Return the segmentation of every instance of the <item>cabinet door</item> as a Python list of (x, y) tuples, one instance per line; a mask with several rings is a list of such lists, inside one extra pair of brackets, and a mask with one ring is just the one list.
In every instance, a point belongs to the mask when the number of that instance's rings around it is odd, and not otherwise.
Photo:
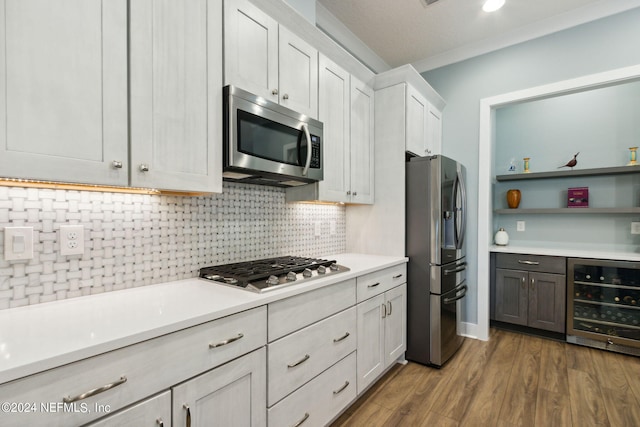
[(351, 81), (351, 122), (350, 131), (351, 153), (351, 201), (355, 203), (363, 203), (374, 204), (374, 157), (373, 144), (374, 140), (373, 127), (374, 103), (374, 92), (370, 87), (352, 76)]
[[(2, 176), (43, 180), (115, 185), (128, 185), (127, 77), (127, 0), (102, 1), (98, 0), (0, 0), (0, 169)], [(113, 167), (113, 161), (121, 163), (121, 168)]]
[(429, 104), (425, 98), (416, 90), (411, 86), (407, 84), (407, 88), (406, 101), (407, 99), (406, 132), (407, 132), (405, 149), (410, 152), (418, 156), (424, 156), (428, 154), (427, 149), (427, 132), (428, 126), (427, 121)]
[(173, 426), (180, 426), (206, 427), (220, 426), (266, 426), (266, 351), (264, 347), (173, 388)]
[(427, 133), (426, 150), (429, 155), (441, 154), (442, 134), (442, 115), (440, 111), (436, 109), (433, 105), (429, 104), (427, 118)]
[(171, 418), (171, 391), (167, 391), (154, 397), (143, 401), (128, 408), (105, 418), (97, 422), (88, 424), (86, 427), (118, 427), (125, 426), (150, 427), (169, 426)]
[(532, 327), (557, 332), (565, 332), (566, 292), (566, 276), (546, 273), (538, 273), (530, 272), (528, 277), (529, 283), (529, 292), (528, 325)]
[(391, 364), (406, 351), (406, 283), (386, 292), (385, 296), (386, 298), (387, 314), (385, 318), (385, 365), (388, 366)]
[(280, 104), (299, 113), (307, 115), (313, 118), (317, 118), (318, 114), (318, 51), (284, 27), (279, 25), (279, 86)]
[(385, 344), (384, 340), (385, 326), (384, 317), (385, 311), (385, 300), (384, 295), (379, 295), (357, 305), (357, 389), (359, 394), (363, 391), (384, 371), (385, 365)]
[(278, 102), (278, 25), (275, 20), (247, 0), (225, 0), (224, 23), (225, 27), (224, 42), (225, 51), (224, 66), (225, 73), (224, 77), (225, 85), (231, 84), (275, 102)]
[(208, 192), (221, 191), (222, 179), (221, 174), (222, 78), (219, 64), (222, 58), (222, 6), (217, 0), (138, 0), (130, 4), (131, 52), (130, 58), (131, 86), (131, 185), (139, 187)]
[(350, 125), (349, 121), (350, 113), (350, 74), (321, 54), (319, 60), (319, 120), (324, 124), (323, 133), (324, 180), (319, 183), (320, 195), (322, 200), (338, 202), (345, 202), (349, 201), (347, 194), (350, 178), (350, 150), (349, 135)]
[(496, 269), (496, 289), (495, 296), (496, 300), (495, 315), (496, 320), (504, 322), (527, 326), (528, 294), (528, 276), (527, 272), (514, 270)]

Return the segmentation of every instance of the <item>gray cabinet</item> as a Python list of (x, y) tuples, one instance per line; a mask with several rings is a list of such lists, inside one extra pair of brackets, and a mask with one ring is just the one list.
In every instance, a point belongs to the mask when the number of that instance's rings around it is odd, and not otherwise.
[(493, 318), (498, 321), (555, 332), (565, 333), (566, 293), (566, 263), (565, 258), (559, 257), (537, 256), (514, 254), (501, 254), (496, 254), (495, 265), (495, 290), (493, 294), (495, 310)]

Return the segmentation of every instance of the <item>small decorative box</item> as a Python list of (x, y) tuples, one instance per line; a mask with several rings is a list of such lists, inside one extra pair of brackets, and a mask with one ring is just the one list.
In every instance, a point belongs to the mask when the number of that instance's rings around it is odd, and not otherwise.
[(589, 207), (589, 192), (588, 187), (576, 187), (574, 188), (568, 188), (568, 200), (567, 205), (569, 208), (582, 207)]

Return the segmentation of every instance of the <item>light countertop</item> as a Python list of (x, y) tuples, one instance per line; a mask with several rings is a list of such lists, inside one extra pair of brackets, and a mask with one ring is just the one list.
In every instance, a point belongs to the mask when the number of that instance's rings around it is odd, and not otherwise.
[(268, 303), (406, 262), (407, 258), (356, 254), (341, 254), (322, 257), (337, 260), (338, 264), (348, 267), (350, 271), (260, 294), (216, 284), (199, 278), (188, 279), (23, 307), (0, 310), (0, 384), (45, 370), (93, 356), (263, 305)]
[(612, 260), (635, 261), (640, 261), (640, 252), (633, 252), (630, 248), (622, 249), (604, 245), (582, 245), (574, 246), (570, 245), (550, 244), (545, 242), (520, 244), (515, 243), (504, 246), (494, 245), (490, 247), (490, 252), (512, 253), (538, 255), (563, 256), (563, 257), (584, 258)]

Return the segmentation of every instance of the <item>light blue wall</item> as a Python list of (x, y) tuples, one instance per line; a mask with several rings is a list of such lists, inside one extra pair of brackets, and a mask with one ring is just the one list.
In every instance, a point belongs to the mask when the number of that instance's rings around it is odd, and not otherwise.
[[(488, 194), (478, 195), (478, 179), (479, 101), (484, 98), (523, 89), (632, 65), (640, 64), (640, 50), (637, 45), (640, 38), (640, 8), (633, 10), (474, 58), (427, 72), (422, 75), (447, 102), (443, 117), (443, 154), (461, 161), (467, 168), (470, 218), (468, 225), (467, 251), (469, 260), (473, 263), (477, 255), (477, 233), (478, 225), (472, 216), (477, 211), (478, 197), (492, 197)], [(464, 322), (477, 323), (477, 292), (470, 292), (465, 302)], [(572, 151), (573, 147), (558, 146), (558, 151), (549, 160), (565, 159), (567, 151)], [(469, 271), (469, 278), (476, 277), (478, 269), (472, 263)], [(567, 220), (562, 220), (558, 227), (568, 227)], [(492, 165), (480, 165), (487, 168)]]

